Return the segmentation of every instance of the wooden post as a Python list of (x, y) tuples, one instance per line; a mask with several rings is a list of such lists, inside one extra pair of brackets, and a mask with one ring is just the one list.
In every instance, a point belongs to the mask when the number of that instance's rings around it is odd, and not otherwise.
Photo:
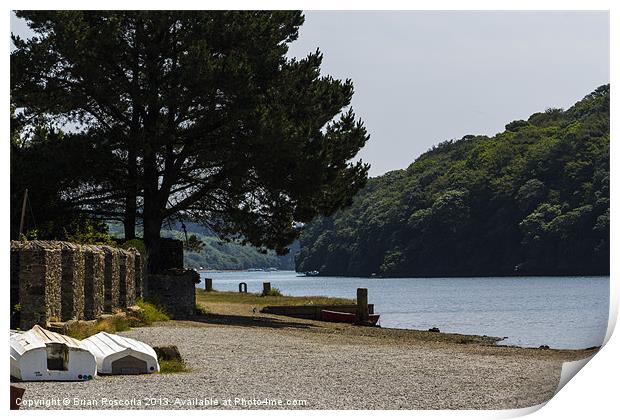
[(357, 323), (364, 324), (368, 322), (368, 290), (365, 288), (357, 288)]
[(25, 221), (26, 203), (27, 205), (28, 195), (28, 188), (26, 188), (24, 192), (23, 202), (22, 205), (20, 222), (19, 231), (19, 235), (18, 240), (22, 240), (22, 236), (24, 232)]
[(270, 282), (263, 282), (263, 295), (267, 295), (269, 294), (271, 290), (271, 286)]
[(205, 278), (205, 291), (208, 292), (213, 291), (212, 280), (211, 278)]

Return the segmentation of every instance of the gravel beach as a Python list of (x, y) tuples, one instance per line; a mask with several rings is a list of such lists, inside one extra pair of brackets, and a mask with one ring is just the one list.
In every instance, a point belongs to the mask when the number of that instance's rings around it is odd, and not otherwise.
[(347, 327), (336, 333), (315, 323), (302, 327), (284, 324), (277, 327), (230, 326), (188, 321), (172, 321), (150, 327), (136, 328), (121, 334), (155, 345), (176, 344), (191, 370), (187, 373), (100, 377), (85, 383), (18, 383), (26, 388), (25, 401), (37, 408), (66, 409), (148, 408), (165, 409), (232, 408), (241, 409), (285, 408), (334, 409), (502, 409), (526, 407), (542, 403), (552, 397), (559, 381), (562, 361), (587, 357), (591, 352), (521, 349), (482, 344), (466, 344), (419, 338), (424, 332), (410, 333), (405, 331), (363, 327)]

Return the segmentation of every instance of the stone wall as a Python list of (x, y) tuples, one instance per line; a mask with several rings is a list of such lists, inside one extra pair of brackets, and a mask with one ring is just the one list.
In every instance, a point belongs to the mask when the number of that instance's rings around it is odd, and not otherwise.
[(105, 257), (104, 272), (104, 311), (110, 313), (115, 309), (119, 308), (120, 282), (120, 250), (109, 246), (101, 246)]
[(23, 329), (30, 329), (34, 324), (46, 325), (48, 321), (57, 321), (61, 319), (61, 289), (62, 271), (61, 250), (57, 242), (37, 241), (29, 241), (21, 244), (19, 248), (19, 269), (17, 275), (17, 281), (19, 285), (19, 303), (21, 307), (19, 319), (19, 326)]
[(196, 300), (195, 289), (200, 280), (199, 274), (195, 270), (174, 269), (170, 269), (157, 274), (150, 274), (148, 277), (148, 293), (147, 298), (164, 306), (168, 314), (175, 319), (188, 319), (195, 315)]
[[(37, 324), (45, 326), (54, 321), (65, 321), (73, 319), (95, 319), (105, 311), (110, 312), (114, 309), (134, 305), (136, 297), (136, 289), (144, 291), (143, 270), (144, 264), (139, 253), (134, 250), (127, 251), (106, 246), (79, 245), (58, 241), (11, 241), (10, 295), (11, 305), (11, 327), (15, 328), (28, 329)], [(14, 310), (17, 304), (21, 307), (18, 313)], [(138, 271), (134, 267), (142, 267)]]
[(105, 257), (103, 252), (100, 247), (86, 244), (83, 248), (85, 264), (84, 294), (85, 298), (84, 311), (84, 319), (95, 319), (104, 313), (104, 275)]
[(119, 305), (124, 308), (129, 307), (134, 305), (136, 300), (135, 293), (135, 271), (134, 267), (135, 261), (135, 249), (131, 248), (126, 252), (119, 253)]
[(145, 259), (141, 255), (138, 251), (134, 249), (134, 284), (135, 296), (136, 300), (144, 298), (144, 290), (146, 287), (145, 281), (146, 263)]
[(63, 320), (78, 319), (84, 319), (84, 254), (81, 246), (67, 242), (59, 242), (59, 247), (61, 250), (61, 262), (62, 266), (61, 275), (61, 317)]

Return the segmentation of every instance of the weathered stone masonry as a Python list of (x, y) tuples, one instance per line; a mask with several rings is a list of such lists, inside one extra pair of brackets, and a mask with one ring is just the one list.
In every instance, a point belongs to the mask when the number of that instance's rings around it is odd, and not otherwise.
[(196, 303), (195, 289), (200, 280), (200, 276), (196, 271), (183, 268), (183, 241), (167, 238), (162, 238), (160, 243), (161, 259), (160, 265), (161, 272), (148, 275), (146, 280), (147, 286), (145, 290), (148, 299), (164, 306), (169, 314), (176, 319), (185, 319), (190, 318), (195, 315)]
[(19, 248), (19, 268), (17, 281), (18, 285), (19, 303), (21, 307), (19, 318), (20, 327), (25, 330), (36, 324), (44, 325), (49, 321), (58, 321), (61, 317), (61, 286), (62, 274), (61, 251), (58, 243), (43, 241), (30, 241), (22, 244)]
[(104, 275), (104, 311), (108, 313), (119, 307), (120, 268), (119, 255), (119, 249), (108, 246), (101, 246), (105, 256)]
[[(11, 241), (11, 326), (27, 330), (36, 324), (45, 326), (54, 321), (66, 321), (74, 319), (95, 319), (103, 314), (134, 305), (136, 300), (143, 297), (163, 305), (171, 316), (176, 319), (191, 318), (195, 313), (195, 287), (199, 280), (199, 274), (193, 270), (183, 270), (183, 243), (177, 240), (164, 239), (163, 269), (160, 273), (145, 275), (145, 262), (136, 249), (124, 250), (107, 246), (81, 245), (58, 241)], [(17, 304), (21, 306), (20, 311), (14, 311)]]
[(61, 261), (62, 267), (61, 274), (61, 319), (84, 319), (84, 255), (82, 247), (79, 245), (66, 242), (59, 242), (59, 246), (61, 250)]
[(142, 257), (138, 251), (132, 248), (134, 257), (134, 286), (135, 296), (136, 300), (144, 297), (144, 289), (147, 287), (146, 282), (146, 277), (144, 274), (146, 271), (146, 261)]
[(84, 312), (84, 319), (95, 319), (99, 316), (104, 313), (104, 275), (105, 257), (103, 252), (100, 247), (89, 245), (83, 246), (85, 265), (84, 292), (85, 301)]
[(141, 256), (135, 249), (127, 251), (105, 246), (78, 245), (59, 241), (11, 241), (10, 297), (12, 315), (18, 303), (20, 307), (19, 315), (11, 317), (12, 326), (28, 329), (37, 324), (44, 326), (53, 321), (64, 321), (72, 319), (94, 319), (105, 311), (110, 312), (116, 308), (130, 306), (135, 303), (136, 296), (135, 289), (144, 290), (143, 270), (135, 270), (136, 266), (143, 267)]
[(196, 284), (200, 282), (200, 276), (195, 270), (175, 269), (170, 269), (157, 274), (150, 274), (148, 277), (148, 299), (153, 301), (165, 307), (166, 311), (172, 318), (179, 319), (185, 319), (190, 318), (195, 315), (196, 301), (196, 296), (195, 292)]
[(125, 252), (119, 253), (119, 305), (122, 307), (128, 307), (133, 305), (136, 299), (135, 294), (135, 286), (134, 275), (135, 271), (134, 267), (135, 261), (135, 257), (134, 257), (136, 250), (132, 248)]

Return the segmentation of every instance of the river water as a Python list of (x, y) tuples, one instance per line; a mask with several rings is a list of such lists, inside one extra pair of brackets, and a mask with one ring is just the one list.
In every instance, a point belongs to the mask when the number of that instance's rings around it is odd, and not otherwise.
[(545, 345), (555, 348), (576, 349), (601, 345), (606, 332), (609, 308), (609, 277), (496, 277), (474, 278), (389, 278), (309, 277), (299, 275), (292, 271), (270, 272), (215, 272), (201, 273), (201, 278), (210, 277), (216, 290), (227, 291), (237, 291), (239, 282), (247, 283), (249, 292), (261, 292), (263, 281), (268, 281), (285, 295), (300, 296), (323, 296), (355, 298), (358, 286), (368, 288), (369, 302), (375, 304), (375, 313), (381, 314), (380, 323), (383, 327), (414, 329), (425, 329), (436, 327), (445, 332), (507, 337), (501, 344), (534, 347)]

